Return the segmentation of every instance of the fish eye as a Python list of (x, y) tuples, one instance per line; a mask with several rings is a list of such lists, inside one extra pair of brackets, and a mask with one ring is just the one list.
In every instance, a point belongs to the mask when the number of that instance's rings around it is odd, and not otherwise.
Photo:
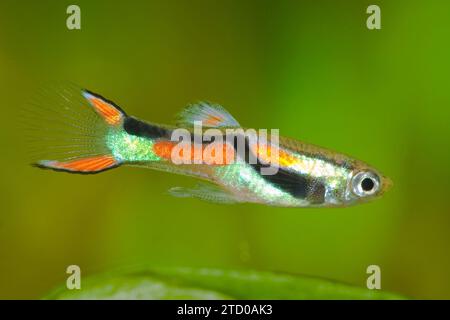
[(374, 181), (370, 178), (364, 178), (361, 182), (362, 191), (363, 189), (366, 192), (370, 192), (373, 188), (375, 185)]
[(375, 194), (379, 189), (380, 183), (380, 179), (375, 173), (371, 172), (358, 172), (352, 179), (352, 192), (361, 197), (368, 196)]

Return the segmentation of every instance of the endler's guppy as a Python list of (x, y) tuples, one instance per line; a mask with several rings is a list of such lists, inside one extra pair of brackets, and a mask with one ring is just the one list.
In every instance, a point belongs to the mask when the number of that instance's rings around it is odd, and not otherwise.
[[(185, 128), (192, 131), (194, 123), (201, 120), (205, 128), (215, 128), (224, 132), (226, 128), (241, 128), (240, 124), (223, 108), (218, 105), (203, 103), (188, 106), (180, 115), (176, 127), (145, 122), (128, 115), (114, 103), (88, 90), (71, 87), (66, 87), (49, 99), (39, 102), (39, 107), (32, 111), (40, 116), (33, 121), (33, 126), (38, 128), (40, 135), (35, 135), (37, 139), (36, 146), (48, 160), (39, 160), (34, 164), (38, 167), (73, 173), (97, 173), (124, 165), (137, 166), (197, 177), (211, 183), (202, 183), (192, 189), (177, 187), (170, 190), (171, 195), (182, 197), (192, 197), (219, 203), (235, 203), (250, 202), (274, 206), (295, 207), (323, 207), (346, 206), (376, 198), (383, 194), (390, 185), (391, 181), (373, 168), (362, 162), (329, 150), (287, 138), (280, 138), (278, 169), (275, 175), (261, 175), (261, 163), (247, 161), (218, 164), (175, 164), (170, 154), (176, 143), (170, 139), (172, 132), (177, 128)], [(257, 145), (246, 145), (246, 151), (254, 153), (257, 158), (261, 156)]]

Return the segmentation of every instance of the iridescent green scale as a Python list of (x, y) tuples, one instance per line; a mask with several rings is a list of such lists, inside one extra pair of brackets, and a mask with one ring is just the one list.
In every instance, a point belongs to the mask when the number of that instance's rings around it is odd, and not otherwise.
[(161, 158), (156, 155), (153, 150), (154, 140), (145, 137), (141, 137), (129, 134), (125, 131), (121, 129), (118, 130), (114, 128), (108, 132), (106, 139), (106, 143), (112, 154), (118, 159), (124, 162), (132, 162), (155, 161), (161, 160)]

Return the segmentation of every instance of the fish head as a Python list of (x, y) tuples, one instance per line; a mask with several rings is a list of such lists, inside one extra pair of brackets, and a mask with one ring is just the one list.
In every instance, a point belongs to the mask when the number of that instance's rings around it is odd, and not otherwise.
[(369, 201), (378, 198), (384, 194), (392, 185), (391, 179), (382, 174), (377, 170), (364, 163), (355, 160), (352, 170), (351, 170), (347, 180), (347, 186), (345, 194), (345, 202), (350, 203), (357, 203)]

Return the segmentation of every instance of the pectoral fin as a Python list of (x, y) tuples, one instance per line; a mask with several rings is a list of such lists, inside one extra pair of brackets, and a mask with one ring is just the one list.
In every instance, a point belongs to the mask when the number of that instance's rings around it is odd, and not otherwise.
[(195, 188), (175, 187), (169, 189), (169, 194), (176, 197), (185, 198), (191, 197), (193, 198), (197, 198), (201, 200), (214, 203), (227, 204), (231, 204), (239, 202), (235, 197), (235, 196), (223, 190), (219, 187), (214, 185), (205, 184), (201, 183), (203, 184), (198, 184)]

